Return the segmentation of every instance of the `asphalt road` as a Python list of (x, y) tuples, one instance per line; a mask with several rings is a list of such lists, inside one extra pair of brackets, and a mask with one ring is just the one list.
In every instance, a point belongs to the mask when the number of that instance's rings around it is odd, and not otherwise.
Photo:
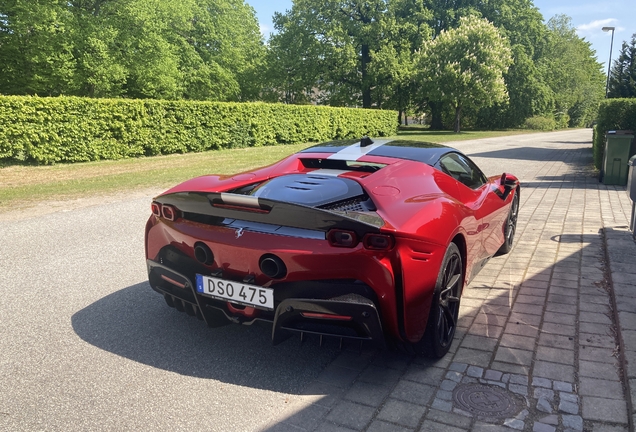
[[(270, 329), (266, 326), (230, 326), (209, 330), (202, 322), (167, 307), (162, 298), (147, 285), (143, 246), (143, 232), (151, 195), (142, 197), (107, 199), (101, 204), (0, 222), (0, 430), (12, 431), (35, 430), (170, 430), (249, 431), (257, 429), (286, 408), (287, 396), (301, 391), (339, 354), (334, 343), (321, 348), (314, 339), (302, 345), (295, 338), (273, 348), (270, 342)], [(591, 141), (591, 129), (458, 142), (453, 145), (467, 153), (491, 176), (508, 170), (523, 179), (534, 179), (532, 168), (524, 160), (550, 159), (552, 152)]]

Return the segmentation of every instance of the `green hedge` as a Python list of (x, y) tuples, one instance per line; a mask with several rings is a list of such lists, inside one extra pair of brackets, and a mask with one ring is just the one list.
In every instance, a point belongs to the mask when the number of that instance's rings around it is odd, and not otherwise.
[(598, 113), (597, 123), (594, 129), (593, 147), (594, 155), (594, 161), (596, 168), (601, 169), (605, 144), (605, 133), (610, 130), (631, 130), (636, 131), (636, 99), (607, 99), (601, 102)]
[(43, 98), (39, 97), (0, 96), (0, 159), (33, 162), (44, 164), (59, 162), (74, 162), (203, 151), (214, 149), (323, 141), (332, 139), (394, 135), (397, 129), (397, 112), (393, 111), (256, 103), (240, 103), (82, 98), (72, 97)]

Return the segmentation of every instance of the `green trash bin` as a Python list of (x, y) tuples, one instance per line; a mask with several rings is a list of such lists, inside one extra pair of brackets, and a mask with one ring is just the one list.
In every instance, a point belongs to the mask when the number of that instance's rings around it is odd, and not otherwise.
[(607, 185), (616, 185), (623, 186), (627, 185), (628, 167), (627, 163), (636, 150), (633, 145), (634, 134), (633, 131), (608, 131), (606, 135), (606, 142), (604, 154), (603, 168), (603, 175), (602, 182)]

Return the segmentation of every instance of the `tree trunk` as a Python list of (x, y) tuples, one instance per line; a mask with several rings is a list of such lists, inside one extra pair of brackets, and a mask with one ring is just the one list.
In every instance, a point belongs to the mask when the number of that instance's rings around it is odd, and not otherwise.
[(435, 130), (440, 130), (444, 129), (442, 118), (442, 110), (443, 106), (442, 102), (429, 102), (428, 104), (431, 109), (431, 122), (430, 129)]
[(455, 109), (455, 113), (454, 132), (456, 133), (460, 133), (461, 129), (460, 124), (461, 110), (461, 106), (456, 106)]

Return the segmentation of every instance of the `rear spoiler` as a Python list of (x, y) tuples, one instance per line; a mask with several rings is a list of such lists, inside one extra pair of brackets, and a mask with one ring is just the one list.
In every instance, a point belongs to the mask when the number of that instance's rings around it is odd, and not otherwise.
[(278, 201), (241, 194), (210, 192), (178, 192), (162, 195), (156, 198), (155, 202), (176, 207), (188, 220), (188, 214), (201, 215), (224, 219), (232, 219), (304, 229), (318, 230), (326, 232), (333, 228), (352, 231), (361, 238), (368, 233), (378, 233), (385, 222), (376, 212), (333, 211), (311, 207), (300, 204)]

